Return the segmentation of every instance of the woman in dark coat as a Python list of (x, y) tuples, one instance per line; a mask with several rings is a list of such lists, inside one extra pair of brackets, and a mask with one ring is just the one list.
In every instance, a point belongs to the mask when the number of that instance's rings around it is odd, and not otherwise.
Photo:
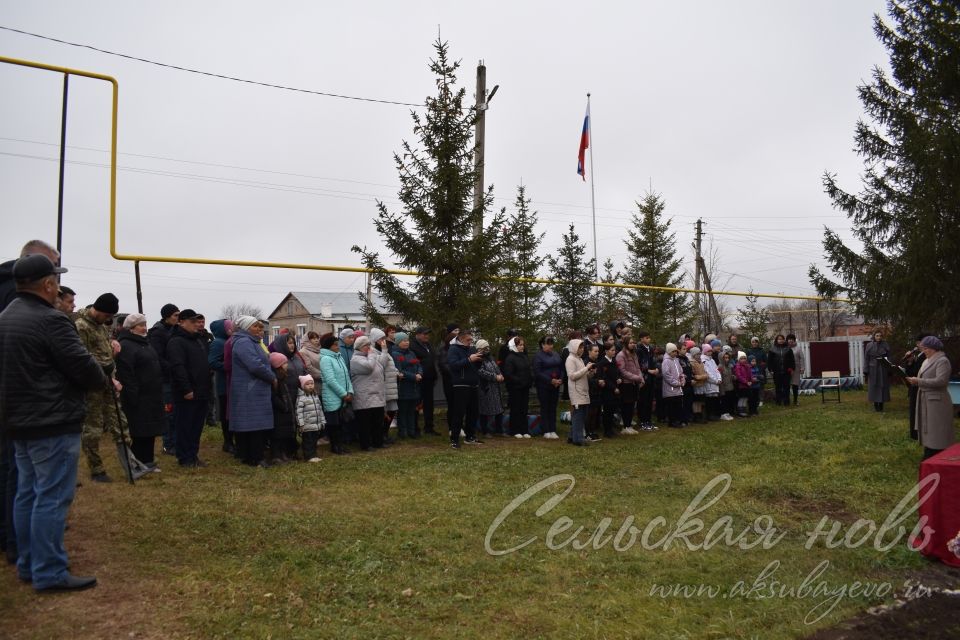
[(117, 358), (117, 377), (122, 386), (121, 403), (126, 416), (132, 443), (131, 448), (135, 457), (148, 466), (155, 466), (154, 459), (155, 437), (162, 435), (165, 423), (165, 409), (163, 401), (161, 364), (158, 356), (146, 338), (147, 330), (146, 317), (140, 314), (131, 314), (124, 320), (123, 329), (118, 338), (121, 350)]
[(777, 405), (790, 406), (790, 384), (793, 372), (796, 367), (794, 355), (792, 349), (787, 345), (785, 336), (778, 334), (775, 339), (774, 343), (767, 355), (766, 364), (774, 379), (776, 399)]
[(509, 352), (502, 366), (502, 370), (508, 395), (510, 433), (515, 437), (530, 437), (528, 423), (529, 399), (530, 389), (533, 383), (533, 375), (530, 362), (525, 351), (525, 344), (522, 336), (515, 336), (508, 343)]
[(540, 340), (540, 351), (534, 356), (533, 369), (540, 408), (541, 427), (544, 439), (557, 439), (556, 429), (557, 409), (564, 368), (562, 359), (554, 350), (554, 338), (550, 336), (543, 336)]
[(887, 370), (880, 360), (890, 356), (890, 347), (884, 339), (881, 330), (875, 330), (872, 336), (872, 340), (865, 345), (864, 352), (864, 363), (868, 396), (868, 401), (873, 402), (875, 411), (882, 412), (884, 403), (890, 401), (890, 380)]

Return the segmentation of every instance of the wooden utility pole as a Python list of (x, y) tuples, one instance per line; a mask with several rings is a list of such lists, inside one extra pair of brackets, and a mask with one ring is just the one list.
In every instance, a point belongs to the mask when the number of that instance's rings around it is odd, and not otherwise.
[(703, 334), (704, 325), (703, 316), (703, 308), (701, 304), (701, 297), (699, 291), (701, 287), (701, 271), (702, 257), (701, 253), (702, 245), (702, 220), (698, 218), (695, 224), (696, 228), (695, 245), (694, 243), (695, 253), (695, 291), (695, 305), (697, 312), (697, 318), (700, 325), (700, 333)]
[(481, 59), (477, 68), (476, 91), (475, 157), (474, 161), (475, 179), (473, 204), (474, 212), (473, 237), (477, 237), (482, 233), (483, 219), (484, 173), (485, 116), (487, 107), (486, 86), (486, 67)]

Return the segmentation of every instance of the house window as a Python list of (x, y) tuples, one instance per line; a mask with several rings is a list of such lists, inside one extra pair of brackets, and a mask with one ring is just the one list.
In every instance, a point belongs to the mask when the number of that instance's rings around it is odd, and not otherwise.
[(281, 327), (279, 326), (272, 326), (272, 336), (274, 339), (278, 337), (280, 335)]
[(293, 316), (295, 310), (294, 303), (292, 300), (287, 302), (287, 316)]

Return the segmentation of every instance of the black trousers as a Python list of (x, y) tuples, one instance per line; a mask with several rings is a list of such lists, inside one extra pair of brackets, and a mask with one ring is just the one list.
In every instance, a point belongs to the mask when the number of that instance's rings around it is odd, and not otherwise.
[(612, 437), (614, 434), (614, 414), (617, 412), (619, 408), (615, 400), (605, 400), (602, 405), (602, 422), (604, 434), (608, 437)]
[(18, 474), (14, 456), (14, 443), (4, 436), (0, 440), (0, 499), (3, 503), (0, 507), (0, 545), (7, 553), (8, 558), (17, 556), (17, 548), (13, 517), (13, 506), (16, 493)]
[(384, 432), (383, 427), (385, 407), (382, 406), (355, 410), (355, 422), (357, 430), (358, 441), (361, 449), (367, 450), (373, 447), (381, 447), (383, 444), (383, 436)]
[(136, 458), (141, 462), (146, 463), (154, 463), (155, 436), (145, 436), (143, 437), (131, 437), (131, 450)]
[(245, 465), (255, 466), (264, 460), (264, 456), (267, 436), (271, 430), (260, 430), (254, 431), (235, 432), (234, 435), (239, 454), (240, 459)]
[(317, 456), (317, 445), (320, 435), (320, 431), (311, 431), (307, 432), (303, 432), (301, 436), (301, 444), (304, 460), (308, 460)]
[(776, 404), (789, 405), (790, 390), (790, 381), (791, 375), (785, 372), (783, 373), (773, 373), (775, 389)]
[(436, 377), (425, 377), (421, 380), (420, 387), (421, 401), (424, 419), (424, 430), (429, 432), (434, 430), (434, 389), (436, 381)]
[(479, 410), (477, 387), (454, 387), (452, 393), (452, 402), (448, 411), (450, 419), (450, 441), (459, 444), (460, 430), (464, 431), (468, 439), (475, 439), (475, 426), (478, 420)]
[(510, 435), (523, 434), (529, 433), (528, 423), (529, 401), (529, 389), (525, 388), (521, 389), (508, 387), (509, 427), (510, 431)]
[(537, 385), (537, 394), (540, 405), (541, 429), (544, 434), (552, 432), (556, 434), (557, 414), (557, 410), (560, 392), (558, 387)]
[(683, 396), (662, 397), (665, 410), (670, 426), (676, 426), (685, 421), (682, 416), (683, 408)]
[(908, 388), (909, 410), (909, 430), (908, 434), (911, 439), (918, 440), (918, 433), (916, 427), (916, 409), (919, 389), (912, 386)]
[(208, 400), (204, 399), (196, 399), (192, 400), (182, 400), (175, 402), (175, 446), (176, 456), (180, 464), (189, 464), (197, 461), (201, 434), (206, 417)]
[(798, 402), (799, 390), (799, 385), (791, 385), (793, 400), (795, 404)]
[(650, 380), (642, 387), (638, 391), (637, 407), (638, 419), (641, 425), (652, 423), (653, 394), (653, 390), (652, 386), (655, 380)]
[(223, 436), (225, 446), (226, 445), (234, 445), (233, 433), (229, 429), (229, 421), (227, 418), (228, 396), (222, 395), (217, 397), (218, 405), (218, 409)]

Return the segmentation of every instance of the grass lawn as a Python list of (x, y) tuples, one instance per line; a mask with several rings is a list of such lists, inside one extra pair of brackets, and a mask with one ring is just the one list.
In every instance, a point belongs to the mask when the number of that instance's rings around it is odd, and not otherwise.
[[(595, 638), (800, 638), (884, 601), (930, 563), (906, 548), (906, 536), (890, 551), (876, 551), (871, 541), (854, 548), (827, 549), (822, 539), (806, 550), (807, 535), (824, 516), (843, 524), (842, 536), (859, 517), (881, 523), (916, 481), (920, 450), (907, 434), (905, 391), (898, 388), (885, 414), (876, 414), (861, 392), (844, 393), (841, 405), (821, 405), (820, 397), (803, 397), (799, 408), (764, 407), (760, 418), (615, 438), (580, 449), (561, 441), (490, 439), (482, 446), (450, 450), (445, 438), (429, 437), (373, 454), (359, 453), (265, 470), (242, 467), (219, 450), (219, 430), (206, 429), (202, 452), (210, 467), (184, 471), (162, 456), (162, 470), (135, 485), (90, 483), (84, 462), (66, 540), (75, 574), (96, 574), (101, 584), (93, 591), (38, 597), (8, 569), (0, 581), (0, 637), (9, 638)], [(743, 550), (720, 543), (707, 550), (689, 550), (681, 539), (670, 548), (614, 550), (612, 541), (601, 547), (547, 549), (548, 530), (561, 515), (573, 520), (573, 528), (555, 539), (564, 540), (583, 524), (582, 542), (603, 518), (611, 518), (608, 533), (614, 535), (629, 515), (640, 530), (659, 515), (668, 523), (652, 532), (655, 541), (671, 530), (698, 492), (718, 474), (730, 474), (730, 491), (699, 515), (707, 528), (728, 514), (737, 533), (765, 514), (784, 537), (770, 549)], [(808, 613), (829, 596), (744, 597), (772, 561), (781, 563), (770, 579), (796, 589), (823, 560), (830, 564), (817, 579), (835, 590), (855, 582), (891, 585), (888, 596), (844, 597), (819, 622), (805, 624), (828, 607)], [(502, 550), (534, 537), (533, 543), (514, 553), (496, 557), (485, 552), (485, 537), (496, 516), (525, 489), (555, 474), (572, 474), (576, 486), (549, 512), (537, 517), (536, 509), (571, 483), (554, 483), (517, 508), (496, 531), (491, 545)], [(711, 585), (720, 590), (715, 597), (650, 594), (655, 584)], [(741, 581), (745, 584), (736, 598), (728, 594)], [(909, 532), (917, 521), (912, 515), (903, 522)], [(703, 530), (688, 539), (702, 544)], [(121, 477), (115, 459), (110, 474)]]

